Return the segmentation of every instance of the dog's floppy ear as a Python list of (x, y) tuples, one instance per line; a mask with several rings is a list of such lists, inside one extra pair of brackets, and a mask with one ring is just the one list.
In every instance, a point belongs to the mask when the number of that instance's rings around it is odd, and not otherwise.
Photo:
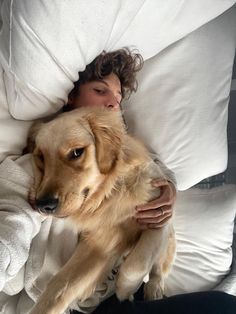
[(35, 140), (36, 136), (40, 129), (43, 124), (44, 124), (43, 121), (38, 121), (34, 123), (33, 123), (29, 130), (27, 140), (27, 144), (25, 148), (24, 149), (23, 153), (32, 153), (34, 151), (35, 147)]
[(35, 147), (35, 139), (42, 125), (54, 119), (59, 114), (55, 113), (57, 114), (53, 114), (47, 117), (36, 120), (31, 126), (28, 132), (27, 143), (26, 147), (24, 148), (23, 153), (31, 153), (34, 151)]
[(99, 168), (102, 174), (106, 174), (112, 170), (121, 154), (121, 149), (123, 137), (125, 132), (123, 122), (119, 113), (115, 112), (109, 112), (105, 109), (104, 111), (89, 115), (88, 120), (89, 124), (94, 136), (95, 140), (96, 152), (96, 156)]

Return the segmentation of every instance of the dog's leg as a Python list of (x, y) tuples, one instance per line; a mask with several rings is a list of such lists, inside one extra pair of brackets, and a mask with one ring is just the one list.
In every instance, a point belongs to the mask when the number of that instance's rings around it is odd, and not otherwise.
[(144, 298), (147, 300), (152, 300), (159, 299), (163, 298), (164, 294), (164, 280), (167, 276), (169, 273), (174, 261), (176, 249), (176, 246), (174, 230), (172, 226), (170, 226), (169, 236), (168, 239), (167, 244), (168, 244), (165, 251), (161, 257), (160, 255), (160, 260), (156, 260), (152, 267), (151, 271), (149, 275), (149, 281), (145, 284), (144, 289)]
[(46, 289), (31, 312), (31, 314), (62, 314), (76, 298), (82, 301), (88, 298), (94, 291), (98, 283), (105, 273), (106, 273), (109, 262), (106, 255), (102, 254), (95, 248), (89, 247), (85, 242), (81, 241), (72, 257), (65, 265), (58, 274), (55, 275), (49, 283)]
[(149, 278), (148, 282), (144, 285), (144, 299), (147, 300), (152, 300), (159, 299), (163, 298), (164, 292), (164, 280), (162, 272), (162, 266), (160, 262), (155, 262), (157, 263), (154, 263), (151, 270), (149, 274)]
[(121, 266), (117, 280), (116, 287), (116, 291), (117, 297), (121, 300), (127, 299), (132, 297), (132, 295), (137, 289), (143, 280), (144, 276), (149, 273), (155, 261), (158, 260), (165, 250), (166, 244), (168, 237), (168, 226), (159, 229), (153, 230), (147, 230), (143, 232), (138, 242), (134, 248), (127, 257), (123, 264)]

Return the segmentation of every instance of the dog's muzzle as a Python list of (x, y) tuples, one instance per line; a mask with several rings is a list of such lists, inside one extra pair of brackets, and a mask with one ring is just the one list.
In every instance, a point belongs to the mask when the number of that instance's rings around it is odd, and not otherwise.
[(58, 205), (59, 201), (57, 198), (49, 197), (51, 196), (48, 196), (38, 199), (35, 200), (35, 207), (41, 212), (47, 214), (51, 214), (55, 213), (56, 209)]

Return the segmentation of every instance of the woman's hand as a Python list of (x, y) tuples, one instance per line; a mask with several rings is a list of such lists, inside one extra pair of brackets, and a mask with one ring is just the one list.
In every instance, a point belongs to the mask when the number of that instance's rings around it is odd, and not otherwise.
[(176, 198), (176, 189), (173, 183), (166, 180), (153, 180), (153, 186), (160, 189), (160, 196), (156, 199), (147, 203), (147, 204), (137, 206), (135, 210), (135, 217), (139, 224), (142, 229), (153, 228), (158, 228), (162, 227), (167, 224), (167, 223), (172, 216), (173, 212), (173, 206), (175, 202)]

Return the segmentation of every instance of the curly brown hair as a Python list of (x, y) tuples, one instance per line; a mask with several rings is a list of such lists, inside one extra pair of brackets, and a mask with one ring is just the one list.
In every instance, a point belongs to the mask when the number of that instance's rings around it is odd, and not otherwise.
[(132, 51), (127, 48), (123, 48), (112, 52), (108, 52), (104, 51), (98, 56), (89, 64), (86, 66), (85, 70), (79, 73), (79, 80), (74, 83), (74, 89), (70, 92), (69, 97), (73, 97), (79, 94), (79, 89), (81, 84), (92, 81), (96, 80), (100, 80), (112, 73), (116, 74), (120, 81), (121, 87), (122, 97), (128, 97), (133, 92), (137, 90), (137, 84), (136, 73), (142, 68), (143, 64), (143, 59), (141, 55)]

